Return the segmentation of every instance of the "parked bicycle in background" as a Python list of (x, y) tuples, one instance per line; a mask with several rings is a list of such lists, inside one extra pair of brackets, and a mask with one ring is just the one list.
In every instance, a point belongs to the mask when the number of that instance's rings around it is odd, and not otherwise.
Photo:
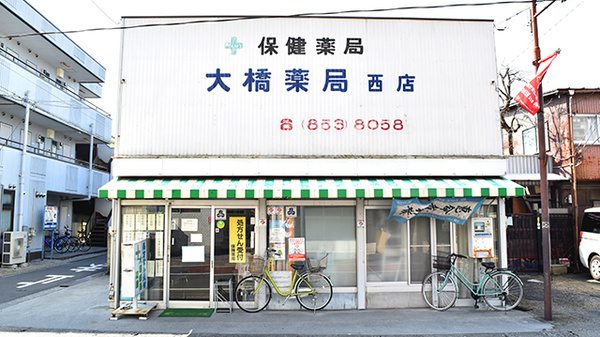
[(260, 311), (267, 307), (271, 299), (273, 286), (279, 295), (286, 297), (284, 304), (290, 297), (295, 297), (301, 306), (306, 309), (315, 311), (323, 309), (330, 303), (333, 293), (333, 287), (329, 278), (320, 272), (326, 268), (327, 254), (311, 264), (310, 259), (307, 259), (306, 263), (302, 265), (298, 264), (292, 264), (293, 274), (289, 289), (280, 289), (281, 285), (277, 284), (269, 272), (269, 262), (275, 251), (274, 249), (267, 249), (265, 256), (263, 269), (261, 274), (257, 275), (251, 275), (244, 278), (236, 285), (234, 299), (240, 309), (251, 313)]
[(54, 244), (52, 244), (52, 237), (50, 236), (46, 236), (44, 242), (45, 247), (45, 251), (48, 252), (51, 250), (51, 246), (53, 245), (55, 252), (60, 253), (81, 251), (86, 252), (91, 249), (91, 239), (89, 238), (89, 234), (86, 234), (85, 231), (79, 231), (79, 236), (72, 236), (69, 228), (65, 226), (65, 234), (61, 236), (58, 232), (58, 230), (55, 230), (54, 240)]
[(55, 252), (59, 253), (63, 253), (67, 251), (69, 247), (69, 242), (64, 239), (65, 238), (58, 236), (56, 233), (52, 240), (52, 236), (46, 236), (44, 240), (44, 246), (45, 252), (50, 252), (52, 248), (53, 248)]
[(477, 302), (482, 297), (487, 305), (496, 310), (510, 310), (516, 307), (520, 302), (523, 296), (523, 283), (519, 277), (512, 272), (508, 270), (496, 268), (495, 262), (482, 262), (481, 264), (485, 269), (480, 282), (470, 281), (455, 265), (457, 258), (462, 258), (466, 259), (469, 257), (454, 253), (449, 256), (439, 257), (434, 257), (434, 263), (433, 267), (438, 270), (428, 275), (424, 280), (422, 284), (422, 294), (424, 299), (429, 306), (436, 310), (446, 310), (453, 306), (457, 300), (458, 288), (458, 282), (462, 283), (470, 292), (471, 296), (475, 301), (475, 307), (477, 307)]

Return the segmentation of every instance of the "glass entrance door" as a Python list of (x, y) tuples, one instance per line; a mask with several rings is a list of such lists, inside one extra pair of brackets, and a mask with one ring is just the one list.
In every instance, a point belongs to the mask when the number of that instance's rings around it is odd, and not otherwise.
[(177, 301), (192, 301), (197, 302), (198, 306), (208, 306), (210, 301), (211, 275), (212, 226), (211, 219), (211, 208), (172, 208), (170, 226), (170, 252), (169, 285), (168, 293), (170, 302)]
[(234, 285), (249, 271), (249, 266), (250, 260), (255, 253), (255, 209), (216, 208), (215, 213), (214, 256), (215, 265), (214, 272), (214, 277), (215, 281), (226, 281), (231, 279)]

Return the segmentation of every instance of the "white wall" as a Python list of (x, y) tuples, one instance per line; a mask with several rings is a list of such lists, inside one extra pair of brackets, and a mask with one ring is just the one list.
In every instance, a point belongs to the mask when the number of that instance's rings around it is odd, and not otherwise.
[[(453, 21), (378, 19), (267, 18), (219, 23), (200, 23), (177, 26), (123, 30), (122, 99), (120, 106), (117, 157), (171, 156), (189, 158), (219, 156), (242, 157), (354, 158), (358, 157), (381, 158), (414, 156), (443, 157), (501, 156), (502, 148), (495, 85), (496, 74), (493, 23), (489, 21)], [(271, 75), (269, 92), (250, 90), (243, 84), (250, 67), (255, 72), (260, 68), (268, 69)], [(327, 69), (346, 69), (347, 92), (323, 91)], [(296, 68), (309, 70), (307, 92), (287, 90), (285, 71)], [(288, 55), (286, 44), (288, 37), (306, 38), (306, 55)], [(316, 40), (324, 37), (335, 38), (336, 53), (328, 55), (317, 54)], [(262, 55), (259, 46), (263, 37), (276, 37), (278, 55)], [(232, 76), (223, 79), (230, 92), (217, 87), (209, 92), (215, 78), (206, 77), (217, 69)], [(361, 38), (364, 54), (344, 54), (347, 38)], [(182, 19), (146, 19), (124, 18), (124, 25), (171, 23)], [(415, 77), (414, 91), (398, 91), (399, 77), (407, 74)], [(383, 92), (369, 92), (369, 74), (382, 74)], [(293, 120), (292, 130), (281, 130), (284, 117)], [(228, 46), (234, 39), (242, 45), (234, 55)], [(362, 131), (355, 128), (356, 120), (363, 120), (366, 125)], [(395, 120), (402, 120), (401, 130), (393, 130)]]

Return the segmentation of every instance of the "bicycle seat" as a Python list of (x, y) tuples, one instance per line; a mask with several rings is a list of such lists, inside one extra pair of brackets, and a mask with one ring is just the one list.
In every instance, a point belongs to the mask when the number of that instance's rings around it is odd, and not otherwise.
[(494, 269), (495, 267), (495, 263), (493, 262), (482, 262), (481, 265), (485, 267), (487, 269)]
[(296, 270), (298, 271), (303, 269), (304, 267), (304, 265), (300, 264), (291, 264), (291, 267)]

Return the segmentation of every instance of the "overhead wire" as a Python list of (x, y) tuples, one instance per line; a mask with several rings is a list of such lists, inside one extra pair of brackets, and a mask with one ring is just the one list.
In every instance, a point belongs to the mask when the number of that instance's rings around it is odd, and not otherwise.
[(101, 13), (113, 23), (116, 25), (120, 24), (119, 23), (114, 21), (97, 3), (93, 0), (90, 0), (90, 2), (92, 2)]
[[(571, 10), (561, 17), (556, 23), (546, 30), (544, 32), (541, 37), (544, 37), (551, 31), (560, 23), (567, 17), (573, 13), (585, 0), (581, 0), (578, 4), (574, 6)], [(531, 49), (531, 47), (532, 43), (529, 44), (531, 45), (525, 48), (512, 59), (508, 64), (512, 64), (518, 59), (526, 52)], [(520, 11), (522, 12), (516, 13), (519, 14), (524, 11)], [(515, 16), (517, 15), (513, 15), (513, 17)]]
[[(495, 24), (496, 27), (500, 25), (501, 24), (509, 22), (511, 20), (524, 12), (528, 11), (530, 9), (527, 7), (522, 10), (512, 15), (504, 20), (499, 22), (500, 23)], [(501, 29), (499, 28), (495, 28), (499, 31), (503, 31), (509, 27), (506, 27)]]
[[(39, 36), (57, 34), (69, 34), (87, 32), (136, 29), (142, 28), (159, 27), (176, 26), (207, 23), (216, 23), (254, 20), (269, 17), (267, 16), (237, 16), (218, 19), (213, 19), (191, 20), (174, 22), (133, 25), (131, 26), (105, 27), (93, 28), (65, 31), (55, 31), (17, 34), (0, 36), (0, 38), (20, 38), (34, 36)], [(410, 6), (385, 8), (371, 9), (363, 9), (347, 10), (328, 12), (321, 12), (307, 13), (288, 15), (282, 15), (279, 17), (287, 17), (291, 18), (300, 17), (325, 16), (360, 13), (370, 13), (394, 11), (411, 10), (441, 9), (448, 8), (471, 7), (478, 7), (498, 5), (523, 4), (531, 3), (531, 0), (507, 0), (505, 1), (496, 1), (476, 3), (461, 3), (437, 5), (432, 5)], [(536, 0), (537, 3), (549, 2), (555, 0)]]

